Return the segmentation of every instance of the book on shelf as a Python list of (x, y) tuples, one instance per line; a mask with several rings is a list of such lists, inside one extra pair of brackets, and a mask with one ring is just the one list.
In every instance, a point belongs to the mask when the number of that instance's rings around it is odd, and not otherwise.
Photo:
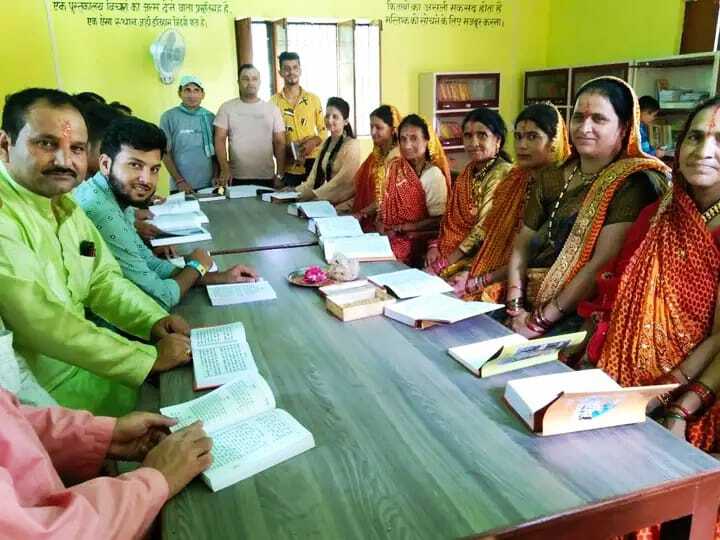
[(192, 329), (190, 337), (193, 360), (194, 384), (194, 389), (199, 390), (214, 388), (227, 383), (241, 374), (249, 372), (257, 372), (257, 368), (241, 321), (223, 325)]
[(546, 436), (644, 422), (646, 418), (646, 408), (649, 401), (653, 398), (677, 388), (676, 384), (623, 388), (599, 368), (579, 371), (571, 371), (511, 380), (505, 385), (504, 400), (533, 432)]
[(288, 207), (288, 212), (289, 214), (304, 218), (334, 217), (338, 215), (333, 205), (327, 201), (311, 201), (309, 202), (305, 202), (291, 203)]
[(196, 399), (180, 404), (162, 408), (160, 412), (179, 421), (170, 429), (174, 431), (186, 427), (199, 420), (203, 421), (203, 428), (213, 441), (212, 453), (213, 463), (202, 475), (203, 480), (214, 493), (296, 456), (315, 447), (314, 436), (289, 413), (276, 407), (276, 401), (272, 391), (263, 377), (256, 372), (247, 372), (221, 387)]
[(437, 293), (417, 297), (384, 307), (384, 316), (413, 327), (422, 329), (439, 324), (451, 324), (499, 309), (504, 309), (504, 305), (496, 303), (464, 301), (455, 297)]
[(270, 300), (275, 300), (277, 296), (271, 284), (264, 280), (260, 279), (254, 282), (211, 285), (206, 286), (208, 295), (213, 306), (222, 306)]
[(518, 334), (513, 333), (500, 337), (460, 346), (451, 347), (447, 352), (458, 362), (478, 377), (486, 377), (557, 360), (559, 351), (568, 347), (580, 344), (585, 339), (586, 331), (572, 333), (529, 340)]
[(395, 260), (388, 238), (380, 235), (370, 233), (348, 238), (332, 238), (322, 239), (322, 247), (326, 262), (331, 263), (337, 254), (342, 254), (351, 259), (355, 259), (362, 262), (381, 261), (386, 261)]
[(368, 279), (377, 285), (387, 289), (400, 299), (405, 299), (432, 294), (453, 292), (453, 288), (449, 284), (439, 277), (431, 275), (418, 269), (412, 268), (369, 276)]

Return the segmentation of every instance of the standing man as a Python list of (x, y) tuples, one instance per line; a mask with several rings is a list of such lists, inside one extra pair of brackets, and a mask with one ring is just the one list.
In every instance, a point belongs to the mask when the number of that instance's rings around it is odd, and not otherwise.
[[(139, 387), (151, 372), (164, 371), (191, 360), (188, 324), (178, 317), (170, 316), (153, 300), (125, 278), (97, 229), (68, 193), (86, 177), (88, 135), (78, 101), (59, 90), (31, 88), (8, 96), (3, 109), (0, 141), (0, 314), (8, 330), (12, 332), (16, 350), (26, 359), (39, 383), (63, 406), (89, 410), (97, 414), (123, 415), (135, 408)], [(86, 309), (128, 334), (155, 343), (150, 344), (128, 339), (120, 334), (94, 324), (86, 318)]]
[(170, 182), (171, 191), (176, 189), (191, 193), (195, 190), (210, 186), (216, 173), (214, 158), (215, 152), (213, 141), (214, 114), (200, 105), (205, 96), (202, 80), (193, 75), (186, 75), (181, 78), (178, 93), (182, 103), (163, 113), (159, 125), (166, 135), (168, 143), (167, 151), (163, 161), (171, 175)]
[(321, 101), (316, 95), (306, 91), (300, 86), (301, 68), (299, 54), (292, 52), (284, 52), (279, 55), (280, 74), (284, 81), (284, 86), (282, 91), (272, 96), (271, 101), (279, 108), (282, 113), (286, 129), (286, 155), (288, 164), (283, 180), (285, 185), (293, 187), (302, 183), (306, 178), (319, 152), (321, 143), (327, 135)]
[[(285, 130), (279, 109), (271, 103), (262, 101), (258, 96), (260, 77), (259, 71), (251, 64), (243, 64), (239, 70), (239, 83), (240, 97), (226, 102), (221, 106), (215, 119), (215, 149), (220, 169), (219, 184), (228, 186), (233, 180), (250, 184), (264, 181), (277, 187), (281, 187), (281, 181), (285, 165)], [(228, 159), (228, 139), (229, 141), (229, 162)], [(273, 156), (278, 166), (273, 162)]]

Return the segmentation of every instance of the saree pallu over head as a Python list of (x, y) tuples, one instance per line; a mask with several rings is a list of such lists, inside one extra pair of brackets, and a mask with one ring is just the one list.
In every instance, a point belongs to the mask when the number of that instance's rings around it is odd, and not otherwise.
[[(494, 193), (492, 207), (485, 220), (485, 228), (487, 235), (473, 261), (469, 276), (476, 277), (505, 266), (509, 261), (515, 236), (522, 224), (522, 218), (531, 186), (531, 171), (515, 166), (499, 184)], [(557, 114), (556, 134), (551, 143), (553, 165), (560, 165), (567, 160), (571, 152), (567, 127), (561, 114), (555, 106), (550, 104)], [(487, 286), (479, 295), (479, 299), (494, 302), (502, 302), (506, 293), (505, 281)]]
[(649, 156), (640, 149), (640, 110), (637, 98), (633, 90), (626, 82), (614, 77), (601, 77), (616, 81), (627, 88), (633, 99), (633, 114), (632, 125), (628, 127), (627, 140), (625, 147), (616, 161), (607, 166), (593, 182), (583, 202), (571, 231), (556, 261), (549, 269), (539, 286), (535, 304), (548, 302), (562, 290), (575, 276), (591, 258), (598, 238), (605, 221), (608, 208), (616, 192), (631, 175), (643, 171), (656, 171), (667, 175), (670, 169), (658, 159)]

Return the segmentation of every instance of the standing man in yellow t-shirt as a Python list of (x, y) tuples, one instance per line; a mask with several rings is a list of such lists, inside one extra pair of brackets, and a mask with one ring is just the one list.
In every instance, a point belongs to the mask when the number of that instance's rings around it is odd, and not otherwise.
[(281, 110), (286, 130), (287, 160), (286, 170), (283, 181), (286, 186), (296, 186), (303, 182), (308, 174), (319, 151), (320, 145), (327, 135), (321, 101), (316, 95), (306, 91), (300, 86), (301, 68), (299, 54), (292, 52), (284, 52), (279, 55), (280, 74), (284, 81), (284, 86), (282, 91), (272, 96), (271, 101)]

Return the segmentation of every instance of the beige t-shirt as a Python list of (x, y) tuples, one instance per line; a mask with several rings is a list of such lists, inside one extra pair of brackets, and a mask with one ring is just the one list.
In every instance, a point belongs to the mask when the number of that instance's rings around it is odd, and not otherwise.
[(441, 170), (436, 166), (431, 166), (423, 171), (420, 177), (420, 181), (425, 192), (426, 198), (426, 204), (429, 216), (434, 217), (442, 215), (445, 213), (447, 198), (447, 186), (445, 178)]
[(244, 179), (268, 179), (273, 177), (275, 173), (275, 166), (273, 156), (273, 134), (285, 132), (285, 128), (281, 112), (274, 104), (260, 100), (255, 103), (245, 103), (239, 97), (225, 103), (220, 107), (214, 121), (215, 126), (228, 130), (229, 150), (229, 162), (233, 178)]

